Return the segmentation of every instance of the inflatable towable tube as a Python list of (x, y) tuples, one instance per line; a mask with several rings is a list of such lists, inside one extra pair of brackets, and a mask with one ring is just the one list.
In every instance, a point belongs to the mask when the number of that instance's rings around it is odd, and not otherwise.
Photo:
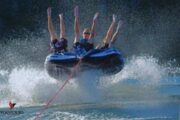
[(97, 49), (91, 50), (88, 52), (81, 54), (80, 54), (76, 52), (72, 52), (56, 53), (52, 53), (47, 56), (45, 62), (45, 67), (47, 71), (50, 76), (56, 79), (62, 78), (62, 76), (67, 76), (71, 74), (73, 68), (79, 61), (81, 58), (81, 63), (79, 64), (78, 71), (87, 71), (91, 69), (101, 70), (104, 73), (108, 75), (116, 74), (117, 73), (121, 71), (124, 65), (124, 59), (120, 51), (116, 49), (112, 48), (107, 48), (109, 49), (101, 49), (103, 50)]

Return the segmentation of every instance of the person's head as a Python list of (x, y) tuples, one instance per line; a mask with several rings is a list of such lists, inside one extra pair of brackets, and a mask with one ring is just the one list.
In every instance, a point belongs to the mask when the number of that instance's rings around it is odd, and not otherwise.
[(92, 31), (88, 28), (85, 28), (83, 31), (83, 35), (82, 35), (84, 39), (89, 39), (91, 32)]

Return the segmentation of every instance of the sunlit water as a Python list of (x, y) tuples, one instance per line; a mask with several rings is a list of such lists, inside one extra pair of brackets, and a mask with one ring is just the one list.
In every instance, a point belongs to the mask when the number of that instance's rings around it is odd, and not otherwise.
[[(108, 76), (100, 77), (100, 73), (94, 71), (84, 72), (76, 78), (71, 79), (60, 94), (50, 103), (49, 108), (42, 113), (39, 119), (46, 120), (93, 120), (91, 119), (100, 120), (108, 120), (106, 119), (115, 120), (178, 120), (180, 112), (179, 102), (180, 88), (180, 76), (178, 75), (180, 72), (179, 68), (171, 67), (172, 62), (165, 65), (159, 65), (158, 60), (152, 57), (145, 56), (134, 57), (127, 59), (124, 69), (119, 73), (113, 76)], [(0, 69), (0, 82), (1, 80), (0, 89), (0, 119), (5, 120), (25, 120), (23, 119), (31, 120), (35, 119), (39, 113), (43, 110), (43, 107), (48, 100), (52, 97), (62, 84), (63, 80), (56, 81), (54, 78), (50, 78), (44, 69), (36, 68), (30, 66), (16, 67), (10, 72)], [(14, 109), (10, 110), (8, 104), (9, 100), (11, 100), (17, 104)], [(12, 114), (12, 111), (21, 111), (21, 114)]]

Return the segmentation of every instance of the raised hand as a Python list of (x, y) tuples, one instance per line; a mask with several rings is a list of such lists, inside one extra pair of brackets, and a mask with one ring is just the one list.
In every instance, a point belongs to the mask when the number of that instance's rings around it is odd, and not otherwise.
[(51, 16), (51, 7), (48, 7), (47, 11), (47, 15), (50, 16)]
[(99, 13), (98, 12), (94, 15), (93, 20), (94, 21), (96, 21), (98, 16), (99, 16)]
[(116, 20), (116, 15), (114, 13), (112, 17), (113, 22), (117, 21)]
[(123, 22), (120, 20), (119, 20), (116, 31), (118, 31), (121, 26), (122, 26)]
[(63, 14), (59, 14), (59, 18), (62, 19), (63, 18)]
[(79, 7), (77, 5), (74, 9), (74, 16), (77, 17), (79, 16)]

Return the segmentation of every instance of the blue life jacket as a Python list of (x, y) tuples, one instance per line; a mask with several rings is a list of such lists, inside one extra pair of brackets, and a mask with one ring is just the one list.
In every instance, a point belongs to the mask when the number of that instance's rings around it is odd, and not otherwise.
[(83, 38), (80, 39), (80, 44), (84, 45), (88, 44), (88, 40)]
[(93, 44), (89, 43), (88, 40), (88, 39), (81, 38), (80, 41), (80, 46), (86, 50), (86, 51), (90, 51), (89, 50), (94, 48)]

